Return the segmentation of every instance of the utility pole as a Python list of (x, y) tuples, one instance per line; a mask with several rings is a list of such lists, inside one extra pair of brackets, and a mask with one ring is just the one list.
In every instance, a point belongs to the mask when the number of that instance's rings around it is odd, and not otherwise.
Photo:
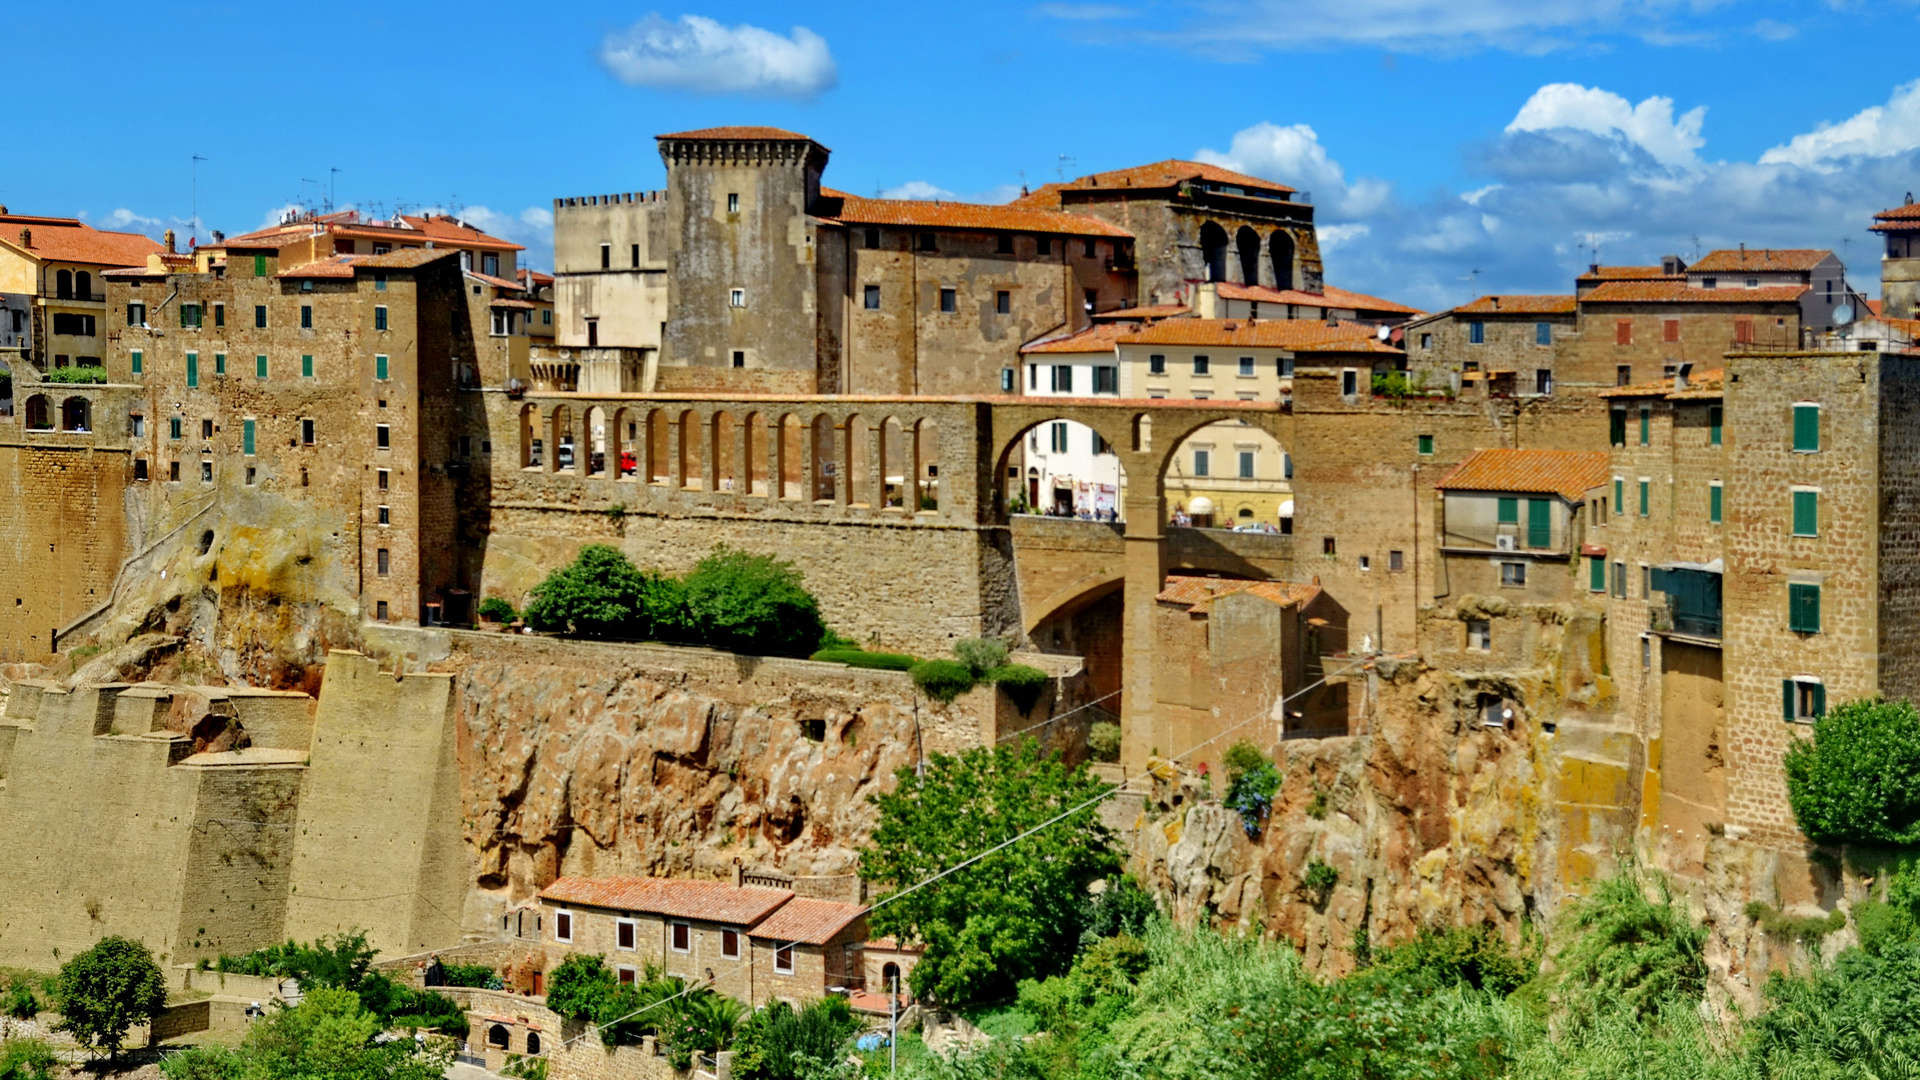
[(897, 1077), (898, 994), (899, 976), (896, 972), (893, 978), (889, 996), (890, 1030), (889, 1042), (890, 1076)]

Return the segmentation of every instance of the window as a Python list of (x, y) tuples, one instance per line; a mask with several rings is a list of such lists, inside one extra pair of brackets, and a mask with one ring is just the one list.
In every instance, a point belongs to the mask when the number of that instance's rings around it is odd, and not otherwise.
[(204, 418), (201, 422), (201, 438), (204, 440), (212, 440), (214, 433), (214, 421), (209, 418)]
[(1818, 680), (1805, 676), (1783, 680), (1783, 718), (1790, 722), (1810, 722), (1825, 715), (1825, 697), (1824, 686)]
[(1013, 236), (1010, 234), (1001, 234), (996, 239), (996, 253), (1001, 254), (1014, 254), (1014, 249)]
[(268, 376), (268, 357), (264, 354), (258, 354), (256, 357), (256, 379), (265, 380)]
[(1434, 452), (1434, 436), (1430, 434), (1417, 435), (1417, 452), (1424, 456), (1431, 456)]
[(201, 328), (203, 324), (202, 306), (198, 303), (183, 303), (179, 306), (180, 324), (182, 328)]
[(1616, 369), (1616, 386), (1626, 386), (1631, 385), (1632, 379), (1632, 370), (1631, 365), (1618, 365)]
[(792, 974), (794, 970), (794, 961), (793, 946), (789, 944), (776, 946), (774, 953), (774, 971), (779, 974)]
[(1651, 406), (1643, 405), (1639, 408), (1638, 421), (1639, 445), (1647, 447), (1650, 443), (1650, 430)]
[(1800, 403), (1793, 406), (1793, 448), (1795, 452), (1807, 453), (1818, 452), (1820, 448), (1820, 405), (1808, 403)]
[(390, 448), (390, 426), (385, 424), (376, 425), (376, 447), (379, 449), (386, 449)]
[(178, 416), (169, 417), (169, 435), (171, 439), (176, 440), (183, 438), (183, 419)]
[(225, 326), (225, 307), (224, 303), (216, 303), (212, 305), (214, 320), (214, 324), (217, 328)]
[(737, 959), (740, 954), (740, 937), (738, 931), (730, 929), (721, 930), (721, 956), (728, 959)]
[(631, 919), (618, 919), (616, 923), (616, 948), (625, 951), (633, 951), (637, 949), (637, 924)]
[(213, 462), (209, 459), (203, 458), (200, 463), (201, 467), (201, 480), (204, 485), (213, 481)]
[(1037, 382), (1039, 365), (1029, 364), (1027, 369), (1028, 373), (1028, 390), (1037, 390)]
[(1049, 426), (1050, 448), (1053, 452), (1062, 453), (1068, 451), (1068, 425), (1064, 422), (1058, 422)]
[(145, 481), (149, 479), (148, 472), (148, 461), (144, 458), (136, 458), (134, 462), (134, 479), (137, 481)]
[(1643, 563), (1639, 565), (1641, 582), (1640, 598), (1644, 600), (1650, 600), (1653, 593), (1652, 570), (1649, 565)]
[(176, 483), (180, 482), (180, 461), (174, 460), (169, 463), (169, 481)]
[(1527, 564), (1523, 562), (1502, 562), (1501, 567), (1501, 586), (1525, 586), (1527, 578)]
[(868, 249), (878, 249), (880, 246), (880, 230), (876, 228), (866, 228), (864, 231), (864, 247)]
[(1485, 324), (1481, 321), (1471, 321), (1469, 325), (1469, 344), (1479, 345), (1485, 343)]
[(573, 938), (572, 914), (568, 911), (562, 910), (556, 913), (555, 922), (555, 936), (557, 941), (564, 942), (571, 942)]
[(1052, 243), (1050, 237), (1036, 237), (1036, 246), (1037, 254), (1043, 256), (1050, 255)]
[(53, 317), (53, 333), (68, 336), (95, 336), (96, 332), (95, 316), (87, 314), (55, 313)]
[(1517, 525), (1519, 520), (1518, 497), (1498, 497), (1497, 502), (1497, 524), (1508, 524)]
[(1537, 322), (1535, 330), (1535, 344), (1541, 346), (1551, 346), (1553, 338), (1552, 324), (1548, 322)]
[(1433, 335), (1429, 332), (1420, 334), (1419, 342), (1421, 350), (1431, 350)]
[(1051, 389), (1056, 392), (1068, 393), (1073, 391), (1073, 370), (1071, 366), (1065, 365), (1052, 365), (1051, 370)]
[(225, 376), (226, 370), (227, 355), (224, 353), (216, 353), (214, 357), (215, 366), (214, 372), (216, 376)]
[(1469, 619), (1466, 624), (1466, 646), (1468, 650), (1485, 652), (1490, 650), (1490, 621), (1485, 619)]
[(1359, 555), (1357, 561), (1358, 569), (1363, 572), (1370, 572), (1371, 567), (1369, 555)]
[(389, 379), (389, 356), (384, 353), (375, 355), (376, 379), (384, 381)]
[(1794, 489), (1791, 494), (1792, 517), (1791, 532), (1793, 536), (1804, 537), (1814, 537), (1818, 535), (1818, 523), (1819, 493), (1817, 489)]
[(143, 352), (140, 350), (133, 350), (130, 355), (131, 374), (135, 375), (139, 375), (143, 374)]
[(130, 302), (127, 307), (126, 324), (131, 327), (137, 327), (144, 326), (146, 322), (146, 306), (144, 302)]
[(541, 309), (541, 319), (542, 325), (550, 326), (552, 323), (552, 315), (553, 313), (551, 309)]
[(730, 290), (729, 297), (729, 303), (732, 308), (744, 308), (746, 305), (746, 294), (744, 288), (735, 288)]
[(879, 310), (881, 306), (881, 287), (877, 285), (866, 285), (863, 289), (863, 301), (865, 310)]
[(1357, 395), (1357, 370), (1347, 369), (1342, 371), (1342, 387), (1341, 392), (1343, 396), (1350, 397)]
[(731, 362), (733, 368), (740, 369), (746, 368), (746, 354), (744, 350), (732, 350), (731, 355)]
[(1162, 354), (1150, 354), (1148, 358), (1148, 370), (1150, 375), (1166, 375), (1166, 357)]
[(995, 293), (995, 310), (997, 314), (1006, 315), (1011, 313), (1011, 291), (1001, 290)]
[(376, 471), (377, 489), (383, 491), (389, 490), (390, 481), (390, 472), (386, 469), (381, 469)]
[(1328, 556), (1333, 556), (1337, 554), (1336, 538), (1329, 536), (1323, 538), (1323, 555)]
[(254, 257), (254, 277), (264, 277), (267, 273), (267, 260), (265, 255), (257, 254)]
[(141, 413), (135, 412), (129, 415), (129, 431), (131, 436), (137, 438), (144, 436), (144, 417)]
[(740, 198), (738, 193), (728, 193), (727, 198), (727, 213), (738, 213), (740, 209)]
[(918, 242), (917, 246), (920, 251), (932, 252), (937, 250), (935, 234), (931, 232), (923, 232), (918, 235)]
[(379, 525), (386, 526), (391, 524), (391, 519), (390, 506), (383, 504), (377, 507), (377, 522)]
[(312, 317), (312, 309), (311, 305), (301, 305), (300, 327), (303, 329), (311, 329), (313, 324)]
[(1650, 482), (1648, 478), (1643, 477), (1638, 479), (1638, 512), (1640, 517), (1644, 518), (1649, 516), (1649, 502)]
[(1596, 556), (1589, 558), (1589, 588), (1591, 592), (1598, 593), (1604, 592), (1606, 588), (1606, 567), (1604, 558)]
[(1092, 368), (1093, 380), (1093, 392), (1097, 394), (1118, 394), (1118, 368), (1110, 365), (1097, 365)]
[(1680, 322), (1676, 319), (1665, 319), (1662, 324), (1662, 342), (1673, 343), (1680, 341)]
[(1192, 375), (1197, 376), (1210, 376), (1210, 364), (1209, 357), (1205, 355), (1195, 355), (1192, 359)]
[(600, 269), (610, 269), (611, 259), (611, 245), (607, 243), (600, 244)]
[(675, 922), (670, 924), (670, 947), (673, 951), (685, 953), (691, 951), (691, 934), (689, 924), (682, 922)]
[(1614, 598), (1626, 599), (1626, 563), (1617, 560), (1613, 563), (1612, 594)]
[(1090, 259), (1095, 258), (1097, 254), (1096, 240), (1091, 239), (1083, 239), (1083, 257)]
[(1527, 547), (1537, 549), (1552, 547), (1552, 501), (1547, 499), (1532, 498), (1528, 499), (1527, 529)]
[(1255, 361), (1253, 357), (1247, 356), (1243, 356), (1239, 358), (1239, 368), (1238, 373), (1240, 377), (1253, 377), (1255, 374)]
[[(385, 273), (376, 273), (373, 278), (374, 286), (374, 291), (387, 291), (387, 281)], [(381, 254), (385, 253), (378, 249), (384, 245), (376, 245), (376, 249), (375, 254)]]
[(939, 291), (939, 310), (944, 313), (954, 313), (957, 309), (957, 289), (950, 287), (942, 287)]
[(1238, 477), (1242, 479), (1253, 479), (1255, 475), (1255, 451), (1249, 450), (1239, 450), (1238, 455)]
[(1790, 583), (1788, 587), (1789, 611), (1789, 629), (1794, 632), (1811, 634), (1821, 632), (1820, 586), (1816, 584)]
[(384, 600), (376, 602), (376, 621), (384, 623), (390, 621), (389, 602)]
[(374, 330), (379, 331), (385, 331), (389, 330), (388, 315), (388, 307), (381, 305), (374, 308)]
[(1719, 480), (1710, 481), (1709, 492), (1708, 520), (1712, 524), (1720, 524), (1723, 520), (1723, 486)]
[(1000, 388), (1003, 393), (1010, 393), (1015, 390), (1016, 374), (1013, 368), (1003, 368), (1001, 372)]
[(251, 418), (243, 419), (243, 454), (253, 456), (256, 452), (256, 421)]
[(314, 360), (311, 354), (302, 354), (301, 372), (302, 377), (310, 379), (314, 377)]
[(1390, 572), (1403, 572), (1405, 567), (1404, 551), (1396, 549), (1389, 552), (1389, 568)]
[(1749, 317), (1737, 317), (1734, 323), (1734, 343), (1744, 344), (1753, 342), (1753, 320)]
[(1621, 346), (1627, 346), (1632, 344), (1632, 321), (1628, 319), (1621, 319), (1616, 321), (1615, 334), (1615, 344)]
[(199, 371), (198, 356), (196, 352), (188, 352), (185, 356), (185, 364), (186, 384), (188, 388), (196, 388), (199, 384)]
[(256, 328), (266, 328), (268, 324), (267, 309), (266, 305), (256, 305), (254, 311), (254, 324)]
[(1710, 432), (1709, 436), (1710, 446), (1723, 446), (1723, 425), (1724, 415), (1722, 406), (1709, 406), (1708, 412)]
[(382, 577), (389, 576), (391, 567), (390, 552), (387, 548), (378, 548), (376, 552), (376, 569), (377, 575)]
[(1288, 356), (1276, 358), (1276, 373), (1279, 378), (1291, 378), (1294, 374), (1294, 357)]

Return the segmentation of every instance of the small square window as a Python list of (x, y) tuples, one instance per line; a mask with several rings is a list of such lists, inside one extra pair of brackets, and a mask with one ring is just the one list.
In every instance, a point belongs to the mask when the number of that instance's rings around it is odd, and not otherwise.
[(738, 193), (728, 193), (727, 198), (727, 212), (732, 213), (738, 213), (740, 209), (740, 197)]
[(879, 310), (881, 306), (881, 285), (865, 285), (863, 289), (863, 301), (865, 310)]
[(774, 957), (774, 972), (781, 974), (792, 974), (794, 970), (794, 947), (790, 944), (776, 946)]
[(1206, 355), (1194, 355), (1192, 359), (1192, 375), (1197, 376), (1210, 376), (1210, 358)]
[(1390, 550), (1389, 555), (1389, 570), (1392, 572), (1402, 572), (1405, 568), (1404, 552), (1401, 550)]
[(202, 458), (201, 464), (201, 479), (203, 483), (211, 483), (213, 480), (213, 464), (211, 460)]
[(721, 953), (724, 959), (737, 959), (740, 955), (740, 936), (737, 930), (726, 929), (721, 931)]
[(939, 292), (939, 310), (944, 313), (954, 313), (957, 308), (957, 289), (949, 287), (942, 287)]
[(391, 524), (391, 519), (390, 506), (382, 504), (377, 507), (377, 524), (384, 526)]
[(1527, 582), (1527, 562), (1501, 562), (1501, 585), (1513, 587), (1525, 586)]
[(1148, 358), (1149, 375), (1164, 375), (1166, 371), (1166, 357), (1162, 354), (1150, 354)]
[(1472, 619), (1467, 621), (1466, 628), (1466, 649), (1473, 651), (1490, 651), (1491, 638), (1490, 631), (1490, 621), (1485, 619)]
[(691, 933), (689, 924), (682, 922), (675, 922), (670, 924), (670, 946), (673, 951), (684, 953), (691, 951)]
[(376, 447), (379, 449), (390, 449), (390, 426), (385, 424), (376, 425)]
[(998, 290), (995, 295), (995, 309), (997, 314), (1006, 315), (1011, 313), (1011, 292), (1004, 290)]
[(1250, 356), (1241, 356), (1238, 361), (1238, 373), (1240, 377), (1251, 377), (1255, 376), (1255, 359)]
[(730, 290), (729, 297), (730, 306), (734, 308), (744, 308), (746, 305), (746, 291), (742, 288), (735, 288)]
[(868, 249), (878, 249), (880, 246), (880, 230), (872, 227), (864, 229), (864, 247)]
[(1358, 569), (1363, 572), (1370, 572), (1371, 567), (1370, 556), (1361, 554), (1358, 558)]
[(937, 250), (936, 237), (934, 233), (930, 232), (923, 232), (918, 235), (918, 249), (922, 251), (931, 252)]
[(731, 354), (731, 359), (732, 367), (738, 369), (742, 369), (746, 367), (746, 353), (742, 350), (733, 350)]
[[(633, 951), (637, 949), (637, 925), (633, 920), (621, 919), (616, 921), (616, 948), (625, 951)], [(737, 200), (737, 196), (731, 197)]]
[(1417, 437), (1418, 454), (1425, 456), (1431, 456), (1434, 452), (1434, 436), (1429, 434), (1424, 434)]

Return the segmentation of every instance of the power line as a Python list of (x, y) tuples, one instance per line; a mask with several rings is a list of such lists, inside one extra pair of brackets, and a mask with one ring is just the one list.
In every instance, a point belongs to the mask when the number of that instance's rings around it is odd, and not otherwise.
[(1117, 690), (1070, 710), (1052, 717), (1040, 723), (1011, 733), (996, 740), (996, 744), (1039, 729), (1082, 711), (1092, 708), (1100, 703), (1119, 695), (1123, 691)]

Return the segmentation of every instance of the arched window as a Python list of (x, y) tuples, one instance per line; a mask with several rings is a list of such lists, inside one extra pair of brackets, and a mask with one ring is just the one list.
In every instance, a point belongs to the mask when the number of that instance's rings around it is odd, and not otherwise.
[(525, 1053), (530, 1056), (541, 1054), (541, 1042), (539, 1034), (534, 1032), (528, 1032), (526, 1039), (526, 1048)]
[(92, 299), (92, 279), (89, 272), (80, 271), (75, 274), (74, 290), (77, 299), (86, 300)]
[(77, 432), (87, 432), (91, 430), (90, 419), (90, 401), (83, 397), (70, 397), (63, 402), (61, 412), (62, 420), (61, 425), (63, 430)]
[(505, 1049), (510, 1045), (510, 1039), (508, 1031), (503, 1025), (495, 1024), (488, 1029), (487, 1042), (489, 1046)]
[(898, 964), (890, 962), (883, 966), (881, 979), (883, 992), (892, 992), (896, 987), (896, 983), (901, 974)]
[(50, 430), (52, 426), (49, 401), (45, 396), (36, 394), (28, 399), (25, 407), (26, 425), (29, 430)]
[(1211, 221), (1202, 226), (1200, 233), (1200, 242), (1206, 269), (1206, 279), (1211, 282), (1226, 281), (1227, 271), (1226, 261), (1228, 238), (1225, 229)]
[(1250, 227), (1242, 226), (1236, 233), (1236, 246), (1238, 250), (1242, 282), (1247, 285), (1259, 285), (1260, 242), (1257, 233)]
[(1293, 268), (1295, 245), (1291, 235), (1283, 231), (1277, 231), (1271, 235), (1269, 243), (1270, 260), (1272, 265), (1274, 284), (1275, 289), (1287, 290), (1294, 287)]
[(56, 297), (60, 299), (73, 299), (73, 279), (72, 272), (65, 269), (57, 270), (55, 279), (56, 283)]

